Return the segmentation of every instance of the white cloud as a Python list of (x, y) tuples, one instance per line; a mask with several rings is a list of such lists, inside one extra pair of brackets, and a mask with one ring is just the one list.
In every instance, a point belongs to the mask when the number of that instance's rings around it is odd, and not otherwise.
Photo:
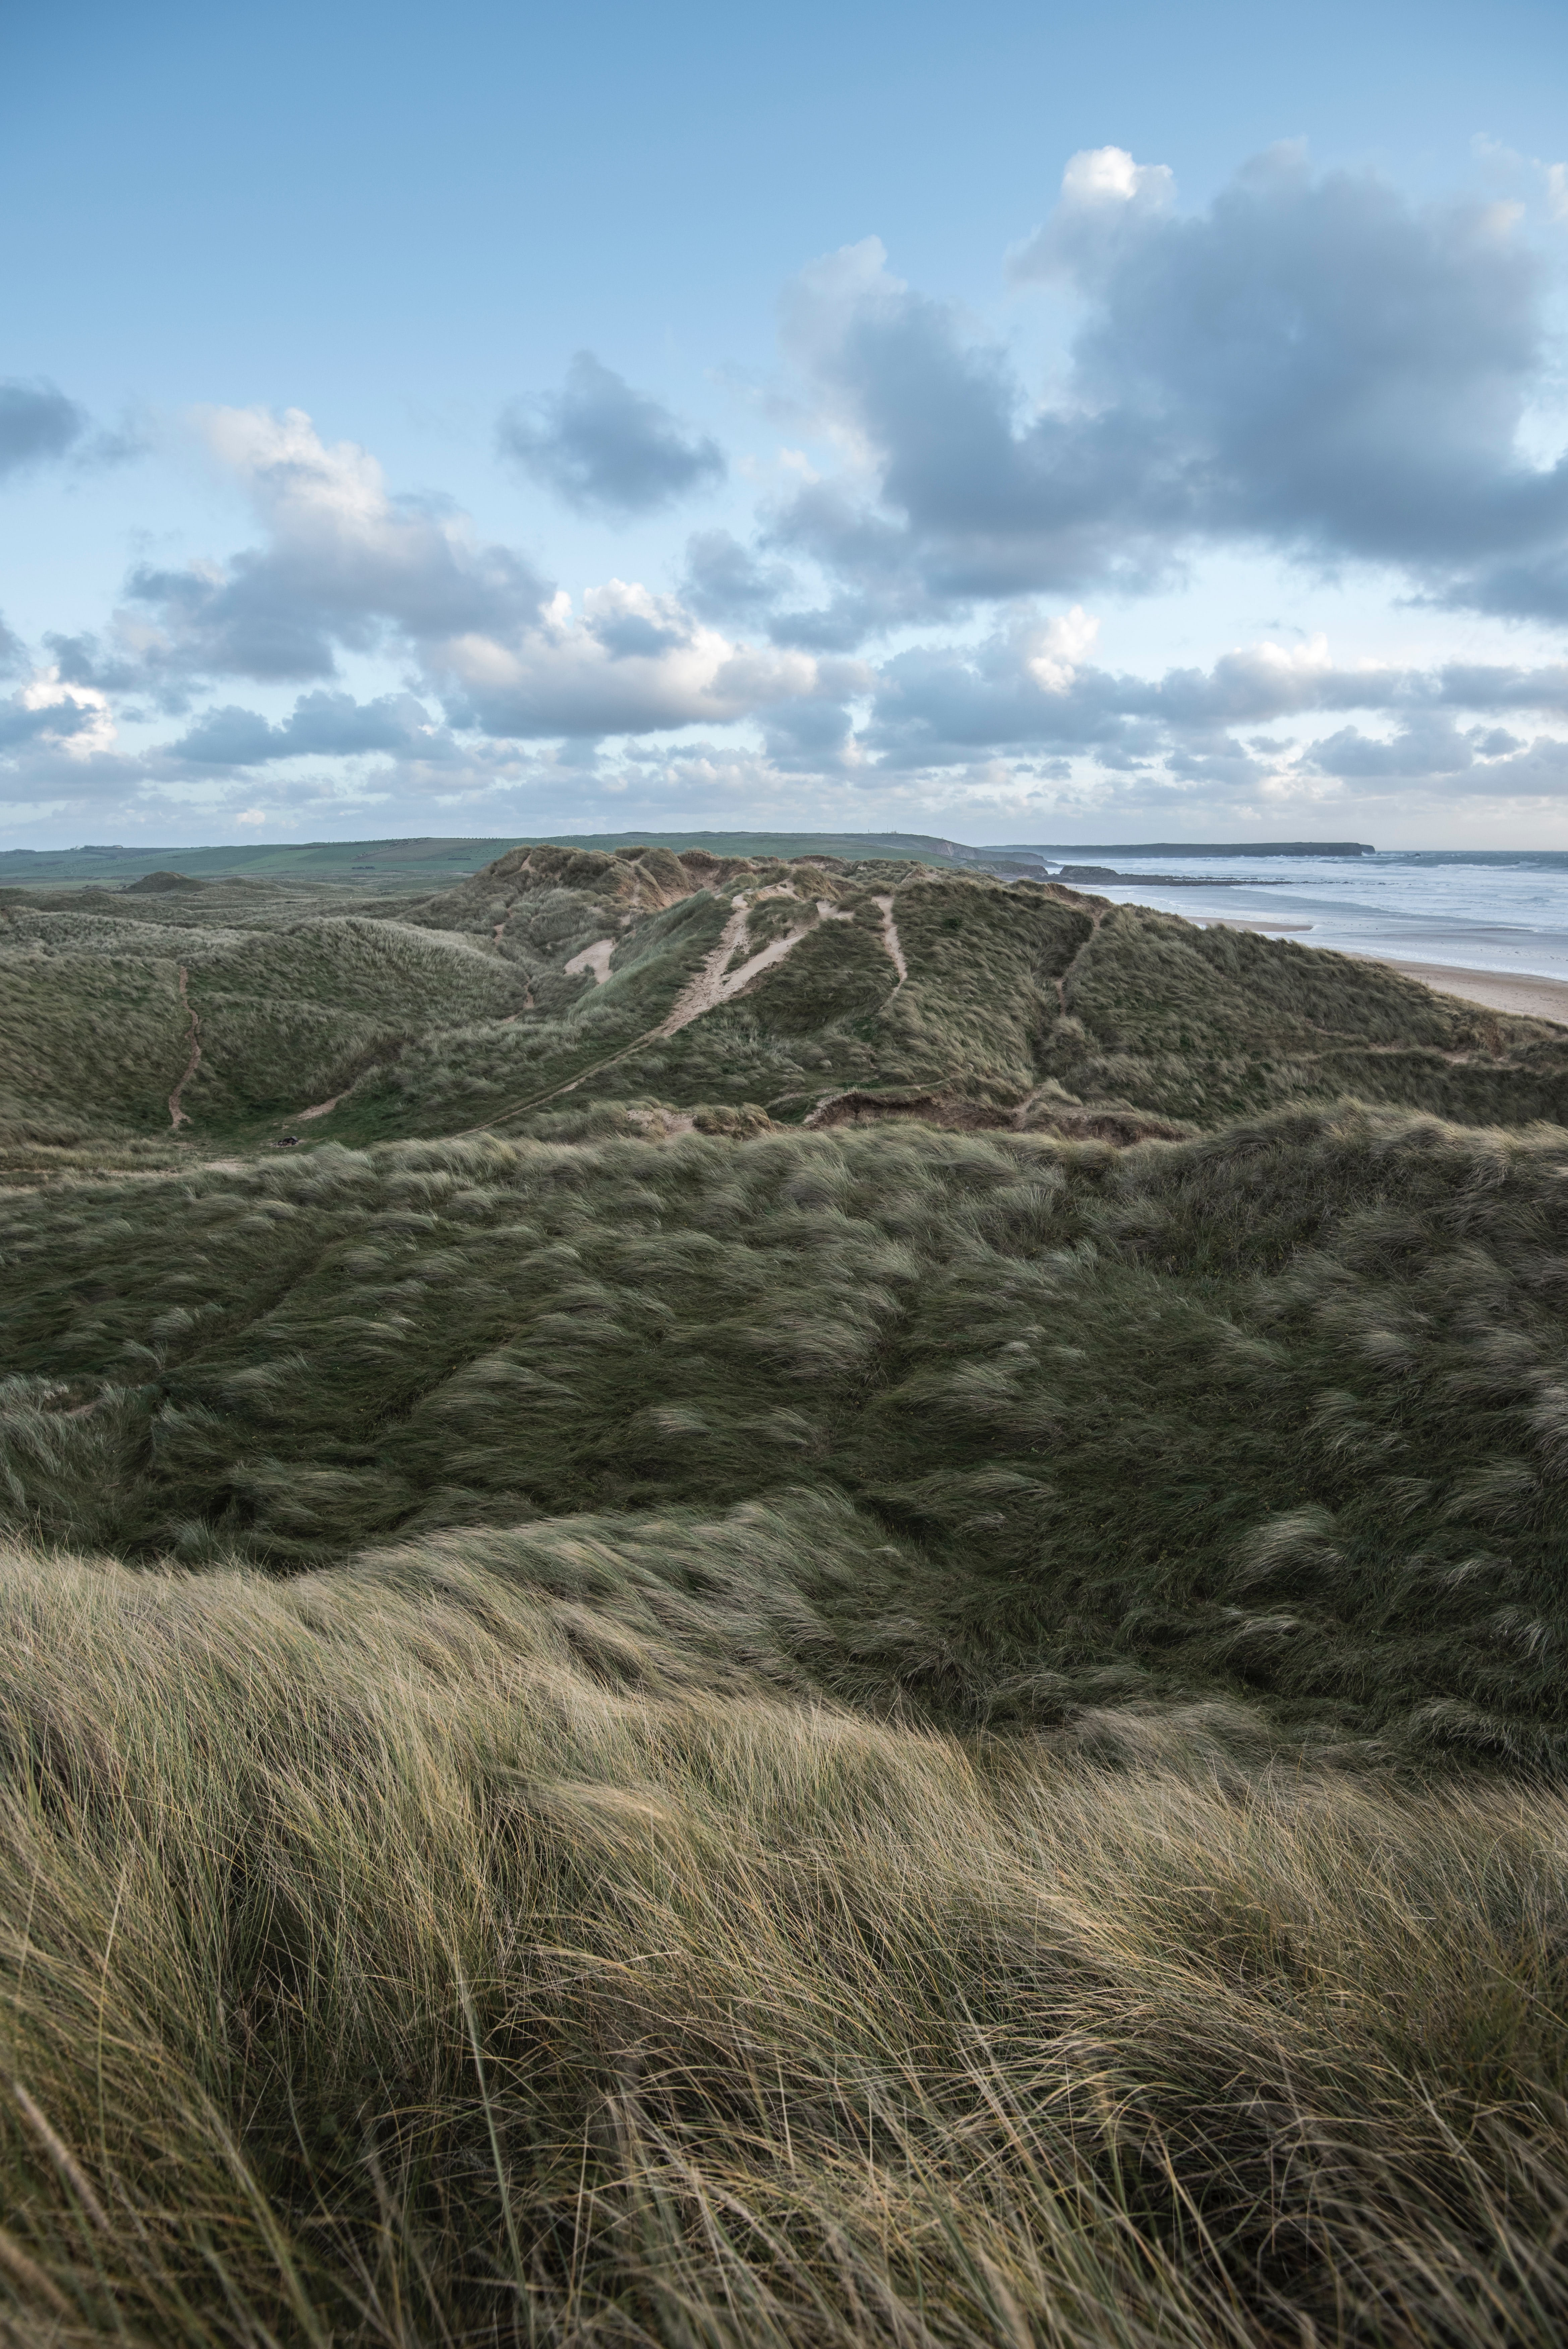
[(574, 356), (562, 391), (541, 398), (514, 402), (503, 414), (497, 433), (500, 452), (576, 510), (622, 519), (656, 511), (722, 481), (728, 468), (723, 453), (712, 438), (697, 432), (649, 394), (638, 391), (586, 349)]
[(1141, 165), (1124, 149), (1111, 146), (1075, 153), (1064, 168), (1057, 207), (1051, 219), (1007, 254), (1007, 274), (1016, 283), (1069, 277), (1085, 256), (1132, 221), (1163, 214), (1173, 207), (1176, 192), (1175, 174), (1164, 164)]
[(56, 667), (36, 675), (16, 697), (22, 709), (34, 713), (57, 711), (63, 723), (51, 726), (46, 721), (38, 730), (44, 740), (58, 746), (70, 760), (83, 761), (113, 749), (118, 740), (118, 730), (105, 694), (91, 688), (62, 681)]
[[(1210, 204), (1180, 210), (1170, 170), (1106, 145), (1071, 157), (1051, 216), (1011, 257), (1014, 279), (1067, 282), (1078, 302), (1078, 337), (1047, 398), (966, 313), (905, 283), (874, 236), (814, 262), (783, 295), (781, 337), (794, 382), (756, 400), (788, 444), (734, 468), (757, 484), (753, 529), (731, 512), (653, 554), (642, 575), (560, 585), (441, 496), (401, 495), (369, 448), (324, 439), (303, 408), (217, 407), (197, 416), (200, 443), (250, 513), (243, 543), (135, 570), (109, 652), (89, 635), (46, 636), (37, 660), (0, 632), (0, 659), (21, 688), (0, 704), (1, 791), (74, 805), (212, 807), (231, 825), (331, 824), (333, 808), (384, 806), (388, 823), (482, 809), (504, 830), (547, 801), (561, 829), (574, 796), (652, 809), (670, 792), (732, 818), (736, 795), (776, 812), (922, 805), (1051, 806), (1265, 806), (1282, 793), (1530, 799), (1567, 791), (1568, 666), (1444, 616), (1449, 610), (1568, 619), (1568, 487), (1549, 340), (1542, 211), (1568, 221), (1568, 168), (1488, 152), (1486, 199), (1421, 206), (1371, 173), (1314, 172), (1301, 149), (1281, 148), (1245, 168)], [(514, 420), (513, 454), (595, 513), (640, 513), (720, 481), (722, 454), (659, 402), (585, 357), (558, 394)], [(1132, 676), (1107, 665), (1097, 613), (1231, 565), (1273, 595), (1282, 564), (1296, 565), (1281, 599), (1249, 608), (1304, 617), (1324, 567), (1422, 602), (1424, 642), (1501, 647), (1463, 661), (1372, 662), (1275, 621), (1171, 620), (1171, 640), (1206, 647)], [(66, 432), (65, 410), (11, 403), (29, 430)]]
[(740, 642), (697, 620), (674, 597), (656, 595), (639, 584), (612, 580), (584, 596), (580, 615), (564, 592), (556, 595), (535, 626), (506, 636), (475, 634), (448, 642), (433, 660), (453, 709), (490, 733), (515, 738), (632, 734), (733, 720), (784, 701), (854, 690), (870, 681), (864, 666)]
[(1079, 667), (1092, 649), (1099, 634), (1100, 621), (1085, 614), (1081, 606), (1075, 605), (1067, 614), (1051, 617), (1036, 631), (1034, 647), (1026, 655), (1026, 667), (1035, 680), (1047, 692), (1060, 695), (1068, 689)]
[(266, 533), (265, 543), (219, 563), (197, 562), (176, 571), (142, 565), (130, 582), (132, 600), (153, 620), (134, 619), (124, 638), (151, 674), (313, 680), (334, 676), (340, 650), (373, 651), (393, 636), (419, 647), (482, 629), (514, 627), (535, 615), (546, 590), (525, 560), (506, 548), (479, 542), (468, 517), (431, 501), (390, 496), (378, 460), (353, 442), (325, 445), (302, 410), (215, 409), (199, 412), (197, 426), (213, 458), (243, 485)]

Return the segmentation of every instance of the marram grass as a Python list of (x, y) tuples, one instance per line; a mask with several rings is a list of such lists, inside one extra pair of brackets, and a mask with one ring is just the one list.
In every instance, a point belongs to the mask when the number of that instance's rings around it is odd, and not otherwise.
[(1103, 1717), (1096, 1750), (970, 1741), (736, 1684), (710, 1693), (676, 1642), (601, 1632), (590, 1612), (473, 1563), (457, 1536), (282, 1585), (231, 1569), (182, 1577), (15, 1551), (0, 1584), (0, 1820), (5, 2333), (16, 2343), (931, 2344), (1555, 2344), (1568, 2323), (1563, 2014), (1568, 1926), (1568, 1809), (1556, 1791), (1479, 1784), (1423, 1790), (1237, 1762), (1222, 1709)]
[[(0, 2342), (352, 2349), (559, 2344), (618, 2349), (1506, 2348), (1568, 2338), (1568, 1132), (1563, 1031), (1496, 1018), (1373, 967), (1048, 890), (887, 864), (801, 864), (533, 848), (422, 899), (223, 885), (130, 895), (6, 896), (0, 930)], [(723, 976), (794, 940), (716, 1009)]]

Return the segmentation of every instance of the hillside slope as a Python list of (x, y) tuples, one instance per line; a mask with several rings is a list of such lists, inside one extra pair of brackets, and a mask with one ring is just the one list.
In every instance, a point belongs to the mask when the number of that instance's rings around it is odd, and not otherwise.
[(1567, 1733), (1563, 1358), (1568, 1337), (1568, 1203), (1561, 1133), (1507, 1138), (1386, 1112), (1297, 1112), (1181, 1145), (1063, 1147), (1037, 1137), (876, 1131), (566, 1147), (477, 1141), (339, 1151), (190, 1176), (58, 1188), (3, 1201), (5, 1488), (16, 1527), (132, 1557), (309, 1566), (436, 1527), (513, 1527), (588, 1514), (611, 1555), (635, 1555), (659, 1516), (747, 1551), (755, 1506), (786, 1528), (774, 1598), (782, 1677), (883, 1709), (909, 1702), (944, 1721), (1047, 1720), (1107, 1689), (1167, 1700), (1207, 1688), (1255, 1692), (1315, 1743), (1376, 1735), (1550, 1759)]
[(0, 2349), (1554, 2349), (1568, 2332), (1568, 1030), (1480, 1012), (1375, 965), (910, 863), (534, 847), (400, 898), (186, 877), (0, 903)]
[(1004, 883), (905, 863), (722, 859), (652, 848), (617, 855), (533, 846), (432, 896), (377, 901), (230, 883), (193, 890), (9, 896), (0, 912), (0, 1093), (12, 1135), (62, 1146), (111, 1128), (126, 1138), (185, 1131), (189, 1142), (273, 1142), (306, 1111), (321, 1119), (311, 1138), (366, 1142), (491, 1126), (546, 1135), (708, 1112), (784, 1123), (913, 1114), (929, 1123), (1128, 1139), (1207, 1130), (1277, 1105), (1351, 1098), (1424, 1108), (1467, 1124), (1568, 1117), (1568, 1032), (1541, 1021), (1499, 1018), (1429, 992), (1394, 970), (1032, 883)]

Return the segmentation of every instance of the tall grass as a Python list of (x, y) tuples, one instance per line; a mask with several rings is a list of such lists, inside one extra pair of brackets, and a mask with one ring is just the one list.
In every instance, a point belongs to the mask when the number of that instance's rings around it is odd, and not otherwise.
[(1166, 1702), (1217, 1688), (1262, 1695), (1314, 1746), (1379, 1736), (1404, 1752), (1469, 1750), (1554, 1770), (1568, 1753), (1564, 1193), (1561, 1133), (1479, 1132), (1391, 1112), (1301, 1111), (1190, 1142), (1130, 1150), (917, 1127), (538, 1145), (476, 1139), (234, 1163), (179, 1178), (70, 1183), (0, 1201), (0, 1320), (11, 1377), (0, 1393), (0, 1516), (44, 1539), (193, 1564), (239, 1554), (282, 1571), (327, 1562), (396, 1535), (595, 1515), (622, 1548), (659, 1538), (678, 1576), (693, 1510), (709, 1525), (764, 1503), (789, 1520), (768, 1568), (778, 1594), (804, 1593), (819, 1628), (789, 1645), (824, 1692), (870, 1705), (911, 1704), (948, 1725), (1051, 1719), (1116, 1687)]
[(729, 1694), (704, 1689), (677, 1641), (605, 1633), (577, 1603), (518, 1587), (453, 1537), (281, 1586), (225, 1570), (186, 1579), (14, 1552), (0, 1580), (0, 2019), (1, 2282), (9, 2337), (20, 2342), (872, 2344), (1555, 2343), (1568, 2323), (1563, 2016), (1568, 1818), (1558, 1793), (1481, 1785), (1429, 1791), (1240, 1765), (1210, 1716), (1105, 1715), (1098, 1762), (1044, 1742), (980, 1744), (774, 1696), (734, 1657)]
[[(800, 872), (654, 851), (533, 850), (417, 904), (229, 889), (0, 907), (0, 2341), (370, 2349), (560, 2344), (563, 2349), (1160, 2349), (1542, 2344), (1568, 2335), (1568, 1595), (1565, 1133), (1562, 1036), (1437, 999), (1391, 973), (1075, 897), (894, 865)], [(747, 892), (748, 941), (804, 932), (751, 993), (663, 1033)], [(244, 1154), (278, 1111), (343, 1091), (296, 1154)], [(836, 1088), (902, 1122), (795, 1130)], [(203, 1054), (179, 1135), (164, 1123), (196, 1015)], [(890, 895), (908, 978), (895, 989), (879, 896)], [(566, 965), (607, 938), (605, 984)]]

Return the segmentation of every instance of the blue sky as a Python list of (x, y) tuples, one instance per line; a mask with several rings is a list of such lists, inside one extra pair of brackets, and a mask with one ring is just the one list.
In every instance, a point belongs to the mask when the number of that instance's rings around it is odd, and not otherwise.
[(1567, 17), (1560, 6), (891, 6), (519, 8), (71, 6), (0, 30), (0, 197), (7, 222), (0, 392), (0, 830), (11, 845), (756, 825), (938, 831), (979, 842), (1354, 835), (1385, 844), (1568, 845)]

